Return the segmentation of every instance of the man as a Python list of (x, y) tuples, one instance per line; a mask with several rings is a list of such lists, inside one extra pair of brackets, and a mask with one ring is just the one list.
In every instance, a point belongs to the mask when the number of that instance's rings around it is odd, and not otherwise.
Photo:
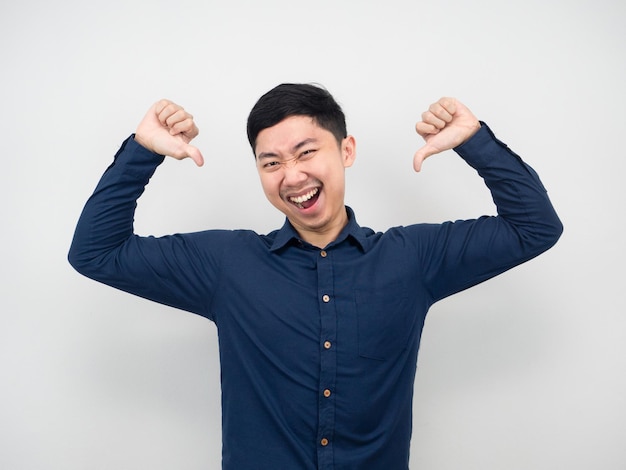
[(287, 217), (283, 227), (264, 236), (245, 230), (214, 230), (156, 238), (133, 235), (133, 215), (137, 199), (165, 154), (203, 164), (202, 153), (189, 143), (199, 133), (191, 115), (180, 106), (164, 100), (155, 104), (120, 150), (81, 214), (70, 253), (70, 262), (81, 273), (115, 287), (172, 306), (205, 316), (217, 325), (222, 375), (223, 469), (339, 469), (396, 470), (408, 468), (413, 387), (419, 341), (427, 310), (434, 302), (483, 281), (540, 254), (556, 242), (563, 229), (535, 172), (496, 138), (461, 102), (443, 97), (426, 111), (415, 129), (427, 142), (413, 157), (416, 172), (426, 157), (453, 148), (486, 181), (498, 209), (498, 216), (438, 224), (415, 224), (379, 233), (359, 226), (351, 209), (344, 205), (344, 173), (356, 157), (355, 139), (346, 132), (344, 114), (328, 91), (312, 85), (282, 84), (261, 97), (250, 113), (247, 130), (264, 192), (271, 203)]

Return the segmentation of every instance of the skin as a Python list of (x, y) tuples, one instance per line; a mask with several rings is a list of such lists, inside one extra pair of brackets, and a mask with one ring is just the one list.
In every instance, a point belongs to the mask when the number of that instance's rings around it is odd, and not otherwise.
[(416, 123), (416, 132), (425, 140), (425, 145), (415, 153), (413, 164), (415, 171), (419, 172), (425, 159), (435, 154), (457, 147), (471, 138), (480, 128), (480, 124), (478, 120), (465, 105), (453, 98), (444, 97), (431, 105), (428, 110), (422, 113), (422, 120)]
[(138, 126), (135, 133), (135, 139), (139, 144), (155, 153), (172, 157), (181, 160), (185, 158), (191, 158), (199, 167), (205, 163), (200, 150), (188, 143), (199, 134), (199, 130), (194, 121), (193, 116), (184, 110), (184, 108), (168, 100), (163, 99), (152, 105)]
[[(356, 143), (354, 137), (348, 136), (340, 142), (328, 131), (321, 128), (309, 116), (291, 116), (258, 134), (255, 151), (258, 171), (263, 189), (268, 200), (287, 217), (304, 240), (318, 247), (324, 247), (335, 239), (348, 222), (344, 204), (345, 184), (345, 170), (353, 164), (356, 157)], [(156, 153), (179, 159), (190, 158), (199, 166), (203, 166), (204, 160), (201, 151), (189, 143), (197, 136), (199, 131), (192, 116), (180, 106), (168, 100), (160, 100), (150, 108), (136, 130), (135, 139), (139, 144)], [(480, 127), (480, 123), (467, 107), (454, 98), (441, 98), (426, 110), (414, 128), (426, 143), (414, 154), (413, 163), (414, 170), (420, 172), (423, 162), (426, 158), (461, 145), (474, 135)], [(301, 200), (315, 194), (307, 203)]]
[[(339, 143), (332, 133), (318, 126), (310, 116), (291, 116), (272, 127), (262, 130), (257, 137), (255, 153), (257, 157), (257, 167), (264, 192), (270, 203), (287, 216), (291, 223), (303, 239), (316, 246), (323, 247), (335, 239), (347, 223), (347, 216), (344, 205), (345, 183), (345, 169), (352, 165), (356, 156), (356, 148), (355, 139), (351, 136), (346, 137)], [(315, 193), (309, 202), (301, 204), (296, 201)], [(289, 165), (279, 163), (294, 159)], [(274, 170), (274, 163), (279, 167)]]

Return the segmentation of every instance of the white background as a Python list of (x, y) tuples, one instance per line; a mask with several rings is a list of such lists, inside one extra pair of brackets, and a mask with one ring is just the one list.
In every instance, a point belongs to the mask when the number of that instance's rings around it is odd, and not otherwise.
[(196, 142), (208, 160), (204, 168), (168, 159), (158, 171), (138, 207), (136, 231), (156, 235), (213, 228), (252, 228), (264, 234), (282, 224), (284, 218), (264, 199), (245, 137), (245, 118), (258, 96), (282, 81), (323, 83), (343, 106), (359, 147), (357, 162), (348, 172), (348, 200), (361, 224), (382, 230), (394, 225), (472, 217), (495, 211), (482, 181), (452, 152), (429, 159), (419, 175), (412, 171), (412, 155), (421, 142), (412, 129), (424, 108), (444, 94), (458, 97), (538, 171), (565, 225), (565, 234), (550, 252), (493, 280), (435, 305), (425, 326), (415, 390), (411, 469), (514, 469), (623, 470), (626, 466), (626, 310), (624, 298), (624, 141), (626, 94), (626, 3), (615, 1), (387, 1), (289, 0), (53, 2), (26, 0), (0, 6), (1, 263), (0, 304), (0, 469), (38, 469), (214, 469), (220, 466), (220, 391), (215, 327), (203, 318), (135, 298), (77, 275), (65, 258), (80, 210), (112, 156), (152, 103), (163, 96), (181, 103), (194, 114), (202, 132)]

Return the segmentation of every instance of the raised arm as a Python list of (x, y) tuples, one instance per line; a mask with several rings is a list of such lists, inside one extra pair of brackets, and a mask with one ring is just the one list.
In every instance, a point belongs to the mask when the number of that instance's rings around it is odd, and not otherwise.
[(72, 266), (81, 274), (103, 283), (146, 298), (207, 316), (207, 296), (211, 296), (217, 270), (221, 236), (218, 232), (210, 237), (211, 249), (206, 249), (207, 232), (159, 237), (143, 237), (135, 234), (133, 223), (137, 202), (153, 174), (166, 155), (179, 159), (191, 158), (200, 166), (203, 162), (201, 151), (188, 143), (199, 133), (193, 117), (180, 106), (166, 100), (161, 100), (152, 106), (137, 128), (136, 134), (126, 140), (101, 178), (94, 192), (85, 205), (77, 225), (68, 258)]
[(410, 227), (409, 232), (416, 232), (416, 238), (421, 242), (418, 247), (426, 282), (434, 300), (440, 299), (497, 275), (538, 255), (555, 244), (562, 232), (562, 225), (536, 172), (494, 135), (487, 125), (481, 122), (460, 102), (452, 98), (442, 98), (431, 106), (422, 116), (422, 120), (416, 124), (416, 131), (425, 139), (425, 145), (414, 154), (414, 169), (419, 172), (423, 160), (430, 156), (449, 149), (454, 149), (483, 179), (490, 191), (497, 210), (497, 216), (485, 216), (475, 219)]

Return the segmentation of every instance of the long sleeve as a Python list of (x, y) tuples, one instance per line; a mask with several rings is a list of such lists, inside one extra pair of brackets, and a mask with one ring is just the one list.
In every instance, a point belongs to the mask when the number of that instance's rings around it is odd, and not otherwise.
[(134, 234), (133, 222), (137, 201), (154, 172), (164, 157), (153, 153), (136, 143), (132, 137), (125, 141), (99, 182), (94, 192), (85, 205), (77, 225), (68, 258), (72, 266), (83, 275), (116, 288), (159, 302), (206, 316), (208, 300), (214, 284), (219, 261), (210, 254), (219, 251), (220, 232), (216, 231), (210, 238), (217, 247), (214, 251), (200, 249), (201, 241), (207, 238), (207, 232), (161, 237), (141, 237)]
[(497, 139), (487, 125), (483, 123), (481, 129), (469, 140), (455, 150), (484, 180), (491, 193), (497, 208), (497, 216), (486, 216), (476, 219), (413, 227), (420, 234), (419, 257), (423, 261), (426, 285), (435, 301), (481, 282), (533, 258), (553, 246), (561, 235), (563, 227), (536, 172), (503, 143)]

